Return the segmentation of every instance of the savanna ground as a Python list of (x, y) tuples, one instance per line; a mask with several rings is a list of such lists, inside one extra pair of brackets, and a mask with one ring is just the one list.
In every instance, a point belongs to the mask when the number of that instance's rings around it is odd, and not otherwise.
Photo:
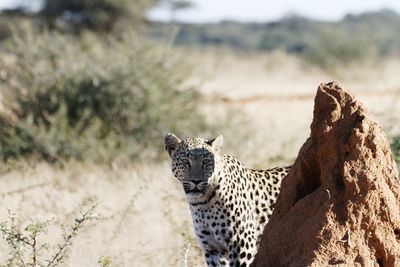
[[(116, 162), (108, 164), (80, 163), (76, 161), (66, 161), (57, 165), (29, 160), (16, 162), (11, 170), (4, 173), (0, 179), (0, 221), (7, 221), (9, 211), (15, 213), (21, 229), (32, 220), (51, 220), (47, 233), (42, 233), (39, 239), (54, 245), (62, 241), (62, 235), (57, 225), (61, 223), (74, 224), (74, 218), (93, 203), (98, 203), (92, 220), (88, 221), (74, 241), (64, 266), (200, 266), (205, 264), (193, 234), (190, 215), (182, 189), (171, 173), (168, 159), (164, 156), (162, 162)], [(333, 74), (306, 65), (297, 58), (283, 53), (245, 54), (224, 50), (210, 49), (202, 52), (183, 50), (179, 53), (194, 65), (194, 72), (185, 83), (185, 87), (193, 87), (203, 93), (201, 109), (209, 116), (227, 113), (229, 117), (239, 116), (244, 125), (221, 132), (225, 137), (224, 149), (250, 167), (265, 168), (281, 164), (289, 164), (294, 160), (301, 145), (308, 136), (312, 115), (314, 94), (319, 83), (337, 80), (360, 99), (389, 135), (399, 134), (400, 94), (400, 76), (394, 75), (400, 66), (400, 59), (336, 70)], [(7, 261), (7, 245), (3, 240), (0, 244), (0, 263)]]

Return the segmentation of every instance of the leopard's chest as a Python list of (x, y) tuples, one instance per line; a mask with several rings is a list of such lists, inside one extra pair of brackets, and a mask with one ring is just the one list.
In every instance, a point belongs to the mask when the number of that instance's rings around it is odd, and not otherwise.
[(237, 230), (247, 224), (253, 224), (256, 219), (252, 214), (254, 213), (252, 205), (248, 202), (250, 201), (240, 194), (230, 194), (225, 191), (230, 186), (221, 186), (213, 199), (205, 205), (199, 206), (191, 206), (191, 210), (194, 229), (198, 237), (203, 240), (210, 238), (226, 244), (230, 243), (234, 234), (240, 232)]
[(193, 224), (194, 228), (196, 234), (198, 239), (202, 246), (208, 250), (216, 250), (219, 254), (223, 254), (228, 251), (229, 245), (231, 241), (234, 234), (234, 228), (232, 214), (227, 208), (222, 205), (219, 205), (218, 201), (212, 205), (205, 207), (191, 207)]

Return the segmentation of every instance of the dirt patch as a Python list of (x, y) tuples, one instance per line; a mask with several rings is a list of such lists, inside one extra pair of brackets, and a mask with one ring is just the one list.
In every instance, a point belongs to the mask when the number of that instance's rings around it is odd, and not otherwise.
[(315, 98), (314, 117), (311, 127), (311, 134), (301, 149), (295, 163), (287, 177), (282, 182), (282, 190), (273, 215), (263, 234), (259, 251), (253, 266), (324, 266), (331, 265), (354, 266), (400, 266), (400, 186), (397, 169), (386, 137), (380, 126), (372, 120), (363, 105), (336, 83), (320, 84)]

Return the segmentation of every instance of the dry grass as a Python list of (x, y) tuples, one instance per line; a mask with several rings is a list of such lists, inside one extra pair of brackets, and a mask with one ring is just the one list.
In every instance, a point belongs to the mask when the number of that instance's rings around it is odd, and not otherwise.
[[(165, 164), (156, 165), (122, 166), (105, 167), (84, 165), (77, 163), (69, 163), (63, 168), (59, 168), (45, 164), (26, 165), (1, 177), (0, 207), (0, 219), (5, 220), (9, 209), (17, 214), (17, 218), (23, 227), (32, 219), (45, 220), (52, 219), (61, 223), (71, 223), (84, 202), (93, 197), (101, 202), (97, 209), (100, 219), (90, 225), (79, 234), (72, 247), (69, 258), (64, 266), (98, 266), (98, 260), (102, 257), (109, 257), (115, 266), (184, 266), (186, 249), (190, 244), (190, 250), (186, 258), (190, 267), (201, 265), (202, 259), (191, 229), (191, 220), (186, 201), (179, 185), (171, 176), (169, 166)], [(42, 235), (42, 239), (53, 244), (57, 243), (60, 235), (53, 229), (50, 234)], [(3, 241), (0, 245), (0, 263), (5, 261), (7, 254), (5, 243)]]
[[(17, 164), (12, 171), (0, 176), (0, 222), (7, 219), (8, 208), (16, 213), (22, 227), (32, 218), (43, 220), (54, 219), (59, 222), (70, 223), (85, 201), (91, 198), (100, 201), (98, 211), (102, 219), (93, 222), (78, 235), (65, 266), (99, 266), (99, 258), (104, 266), (203, 266), (204, 262), (193, 233), (190, 213), (182, 190), (179, 184), (172, 176), (168, 163), (148, 164), (135, 163), (122, 166), (98, 166), (71, 162), (61, 168), (42, 163), (36, 164)], [(373, 68), (366, 67), (362, 70), (344, 70), (340, 77), (304, 67), (298, 59), (282, 54), (258, 55), (236, 55), (222, 51), (202, 53), (189, 53), (197, 67), (193, 78), (188, 83), (198, 86), (206, 96), (204, 111), (211, 115), (226, 112), (227, 108), (233, 108), (250, 118), (250, 125), (241, 131), (249, 132), (250, 140), (243, 140), (244, 146), (235, 151), (229, 142), (239, 142), (233, 139), (238, 133), (234, 130), (223, 133), (226, 137), (225, 150), (237, 157), (248, 166), (264, 168), (277, 164), (287, 164), (296, 157), (298, 150), (308, 135), (312, 116), (313, 96), (319, 83), (337, 79), (363, 102), (387, 132), (400, 132), (394, 125), (399, 125), (400, 103), (400, 76), (393, 75), (400, 65), (400, 60), (394, 59)], [(56, 244), (59, 236), (55, 230), (43, 237)], [(5, 242), (0, 244), (0, 263), (6, 259)]]
[(400, 67), (400, 58), (393, 58), (380, 62), (372, 62), (367, 65), (344, 69), (333, 74), (308, 66), (298, 58), (283, 53), (249, 54), (234, 53), (223, 50), (208, 50), (203, 52), (193, 51), (187, 52), (194, 58), (195, 66), (195, 75), (187, 82), (199, 88), (207, 97), (206, 113), (211, 114), (224, 112), (229, 108), (233, 108), (251, 119), (247, 131), (252, 133), (252, 137), (255, 141), (250, 144), (247, 151), (229, 151), (247, 163), (260, 167), (291, 162), (296, 156), (299, 149), (309, 134), (309, 126), (312, 120), (313, 99), (319, 83), (336, 80), (363, 102), (371, 113), (389, 135), (400, 133), (400, 117), (400, 76), (395, 74)]

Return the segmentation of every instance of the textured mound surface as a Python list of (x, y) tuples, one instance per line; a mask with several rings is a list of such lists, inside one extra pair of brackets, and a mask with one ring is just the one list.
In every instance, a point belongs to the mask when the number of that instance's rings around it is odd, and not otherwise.
[(371, 119), (363, 105), (336, 83), (320, 84), (315, 98), (314, 117), (311, 127), (311, 134), (301, 149), (297, 159), (290, 172), (284, 179), (274, 213), (263, 234), (259, 252), (252, 266), (325, 266), (329, 265), (344, 266), (400, 266), (400, 187), (397, 168), (390, 150), (389, 142), (380, 126)]

